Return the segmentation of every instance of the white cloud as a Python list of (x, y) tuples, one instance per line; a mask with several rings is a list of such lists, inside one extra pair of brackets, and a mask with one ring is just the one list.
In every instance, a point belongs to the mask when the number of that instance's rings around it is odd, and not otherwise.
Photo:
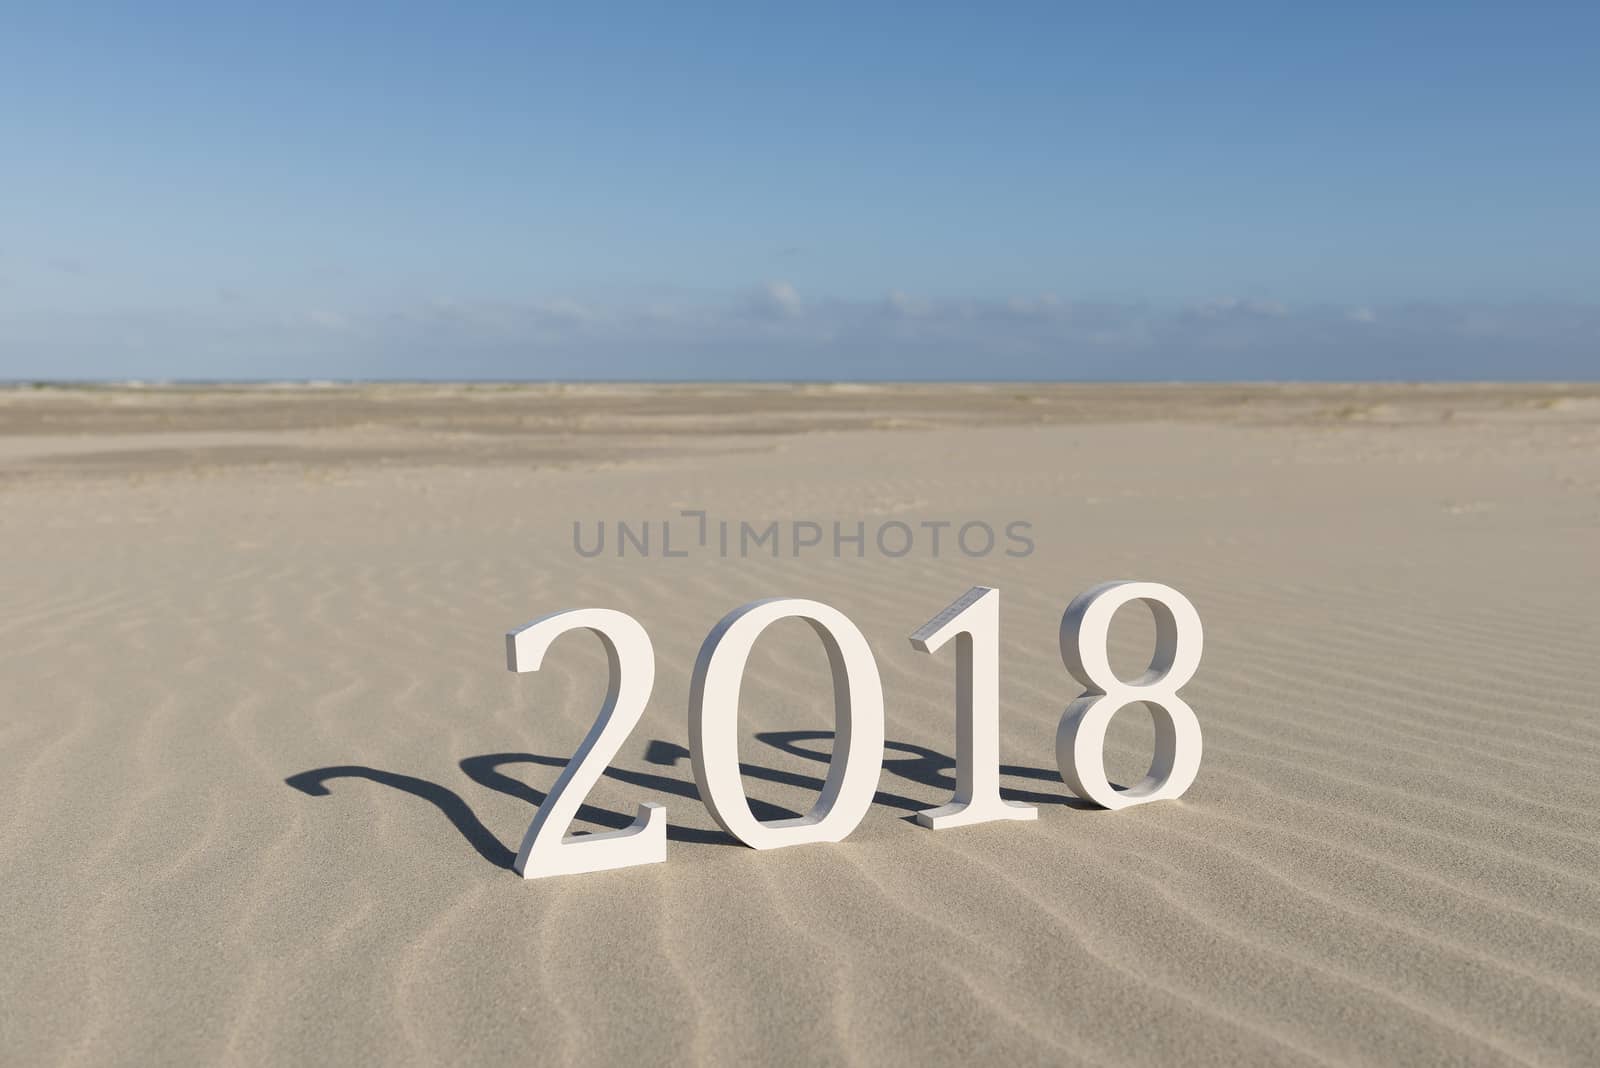
[(802, 299), (794, 284), (777, 280), (739, 297), (705, 300), (660, 297), (638, 302), (546, 297), (521, 301), (449, 299), (370, 307), (284, 307), (253, 293), (240, 301), (179, 308), (47, 313), (0, 305), (0, 377), (363, 377), (810, 377), (1129, 378), (1594, 377), (1600, 374), (1600, 308), (1586, 305), (1494, 305), (1290, 306), (1262, 300), (1232, 297), (1168, 309), (1146, 304), (1076, 301), (1052, 295), (987, 298), (930, 298), (894, 291), (879, 299)]
[(1247, 298), (1225, 297), (1192, 304), (1189, 310), (1198, 317), (1212, 319), (1237, 318), (1281, 318), (1289, 315), (1289, 310), (1284, 304), (1275, 301)]
[(799, 317), (804, 309), (800, 295), (794, 286), (786, 281), (779, 280), (768, 282), (748, 300), (748, 309), (758, 317), (778, 319), (791, 319)]

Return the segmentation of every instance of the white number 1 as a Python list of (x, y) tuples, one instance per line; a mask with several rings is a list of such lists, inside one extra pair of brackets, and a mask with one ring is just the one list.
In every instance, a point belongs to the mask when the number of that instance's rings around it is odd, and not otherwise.
[(999, 820), (1031, 820), (1038, 817), (1033, 805), (1002, 800), (999, 790), (999, 745), (998, 646), (999, 590), (974, 586), (909, 637), (914, 648), (931, 653), (939, 649), (954, 635), (957, 639), (956, 725), (957, 729), (957, 786), (951, 803), (916, 813), (916, 821), (926, 828), (941, 829)]

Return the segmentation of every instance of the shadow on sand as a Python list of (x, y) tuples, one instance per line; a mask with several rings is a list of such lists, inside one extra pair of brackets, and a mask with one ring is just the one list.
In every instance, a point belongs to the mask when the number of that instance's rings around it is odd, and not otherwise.
[[(358, 765), (336, 765), (297, 773), (286, 778), (284, 783), (310, 796), (330, 796), (329, 782), (336, 779), (363, 779), (427, 801), (440, 811), (486, 862), (510, 870), (516, 853), (487, 828), (460, 794), (443, 785), (409, 775)], [(474, 783), (539, 807), (548, 794), (501, 770), (509, 765), (526, 764), (563, 768), (568, 758), (510, 751), (467, 757), (459, 762), (460, 770)], [(946, 791), (955, 790), (955, 759), (931, 749), (906, 742), (886, 741), (883, 770), (909, 782)], [(830, 761), (833, 731), (810, 730), (759, 732), (756, 739), (787, 754), (825, 764)], [(694, 780), (608, 766), (603, 776), (647, 791), (700, 801)], [(746, 778), (816, 791), (822, 790), (822, 778), (742, 763), (741, 774)], [(646, 762), (673, 769), (690, 761), (687, 747), (656, 738), (647, 744)], [(1001, 791), (1007, 799), (1042, 805), (1064, 805), (1077, 808), (1094, 807), (1069, 794), (1006, 788)], [(577, 819), (609, 830), (630, 826), (634, 816), (586, 803), (578, 809)], [(668, 824), (667, 837), (674, 841), (720, 844), (738, 844), (726, 832)], [(917, 800), (879, 789), (872, 803), (910, 815), (942, 802)], [(1003, 765), (1000, 776), (1061, 784), (1056, 770)], [(764, 821), (801, 815), (782, 806), (750, 798), (752, 813)]]

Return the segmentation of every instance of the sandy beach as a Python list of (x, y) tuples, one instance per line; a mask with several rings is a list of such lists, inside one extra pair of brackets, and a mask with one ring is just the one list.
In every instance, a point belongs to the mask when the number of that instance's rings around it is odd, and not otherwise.
[[(1595, 1064), (1600, 1038), (1600, 386), (1244, 386), (470, 386), (368, 385), (0, 389), (0, 950), (0, 1059), (11, 1064), (451, 1063), (495, 1059), (533, 1064)], [(738, 604), (778, 595), (815, 598), (846, 612), (869, 640), (882, 674), (888, 743), (876, 802), (846, 841), (759, 852), (728, 839), (695, 795), (685, 716), (693, 659), (709, 628)], [(1184, 693), (1205, 731), (1200, 774), (1184, 798), (1110, 813), (1081, 806), (1055, 769), (1055, 724), (1080, 689), (1060, 664), (1056, 629), (1070, 597), (1114, 577), (1159, 580), (1186, 593), (1206, 623), (1205, 659)], [(667, 863), (525, 882), (510, 867), (527, 823), (592, 721), (605, 689), (603, 652), (586, 634), (561, 638), (536, 674), (505, 670), (504, 632), (553, 610), (619, 608), (645, 624), (656, 646), (656, 685), (645, 715), (581, 810), (575, 830), (617, 829), (647, 800), (667, 807)], [(1005, 795), (1040, 806), (1039, 819), (931, 832), (907, 817), (948, 800), (954, 782), (953, 655), (915, 652), (906, 636), (973, 584), (1001, 589), (1001, 761)], [(786, 620), (751, 655), (739, 712), (745, 788), (766, 815), (806, 812), (820, 787), (833, 737), (827, 658), (810, 630)], [(1149, 718), (1133, 707), (1115, 718), (1105, 759), (1115, 781), (1137, 778), (1150, 760)], [(1133, 611), (1114, 630), (1114, 662), (1136, 671), (1155, 628)], [(721, 523), (778, 524), (779, 542), (719, 549)], [(616, 522), (654, 530), (649, 553), (617, 553)], [(874, 534), (895, 521), (918, 535), (903, 556), (882, 552)], [(971, 522), (999, 532), (983, 554), (950, 540)], [(795, 551), (793, 523), (816, 522), (823, 543)], [(1008, 555), (1008, 523), (1023, 523), (1031, 551)], [(948, 523), (936, 554), (923, 523)]]

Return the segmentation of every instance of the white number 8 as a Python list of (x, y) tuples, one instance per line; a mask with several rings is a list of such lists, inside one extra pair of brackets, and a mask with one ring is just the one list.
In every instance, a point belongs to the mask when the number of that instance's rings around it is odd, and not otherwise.
[[(1176, 693), (1195, 675), (1201, 656), (1204, 635), (1197, 611), (1181, 593), (1161, 583), (1117, 580), (1096, 586), (1073, 599), (1064, 613), (1060, 629), (1060, 651), (1067, 670), (1088, 689), (1068, 706), (1058, 726), (1056, 745), (1058, 765), (1064, 782), (1083, 798), (1108, 809), (1120, 809), (1151, 801), (1180, 797), (1192, 783), (1198, 771), (1202, 749), (1201, 729), (1193, 711)], [(1117, 711), (1134, 702), (1143, 703), (1151, 714), (1155, 730), (1154, 758), (1144, 779), (1124, 790), (1116, 790), (1108, 781), (1104, 766), (1104, 743), (1107, 727)], [(1156, 647), (1148, 671), (1132, 682), (1122, 681), (1110, 667), (1107, 646), (1110, 625), (1117, 610), (1134, 599), (1145, 602), (1156, 621)]]

